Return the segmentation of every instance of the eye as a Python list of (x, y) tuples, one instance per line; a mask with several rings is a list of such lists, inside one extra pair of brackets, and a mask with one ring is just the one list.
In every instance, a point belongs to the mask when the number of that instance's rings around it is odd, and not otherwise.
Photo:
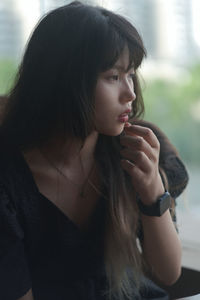
[(119, 75), (113, 75), (109, 77), (111, 80), (118, 81), (119, 79)]
[(135, 78), (135, 73), (130, 73), (129, 76), (132, 80)]

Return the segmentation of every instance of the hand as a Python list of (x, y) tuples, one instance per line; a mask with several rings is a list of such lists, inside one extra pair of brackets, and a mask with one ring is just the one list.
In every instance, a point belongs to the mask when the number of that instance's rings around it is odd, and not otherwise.
[(160, 146), (159, 142), (157, 138), (151, 129), (137, 125), (130, 125), (129, 122), (126, 128), (125, 126), (125, 135), (120, 138), (121, 145), (125, 146), (125, 148), (121, 150), (121, 154), (124, 159), (121, 160), (121, 165), (124, 170), (128, 172), (132, 179), (132, 183), (136, 192), (138, 193), (143, 203), (149, 205), (156, 201), (165, 191), (159, 172), (159, 158)]

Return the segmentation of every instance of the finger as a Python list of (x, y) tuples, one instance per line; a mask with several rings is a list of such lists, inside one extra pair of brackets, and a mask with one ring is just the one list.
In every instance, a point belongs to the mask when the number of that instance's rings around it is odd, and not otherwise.
[(124, 159), (128, 160), (135, 165), (136, 165), (142, 170), (145, 172), (149, 172), (151, 169), (151, 161), (144, 152), (140, 151), (133, 151), (127, 148), (120, 150), (120, 152), (121, 154)]
[(159, 142), (156, 136), (150, 128), (145, 127), (138, 125), (132, 125), (128, 127), (125, 127), (125, 129), (124, 129), (126, 134), (131, 136), (138, 135), (144, 138), (151, 146), (155, 148), (159, 148)]
[(127, 136), (122, 136), (120, 137), (120, 141), (121, 145), (126, 147), (129, 149), (135, 150), (142, 151), (152, 160), (156, 160), (156, 156), (155, 149), (153, 149), (150, 145), (143, 137), (139, 136), (131, 136), (125, 135)]
[(132, 177), (135, 178), (135, 177), (139, 179), (142, 178), (143, 174), (143, 172), (133, 163), (128, 160), (122, 159), (121, 161), (121, 165), (124, 170)]

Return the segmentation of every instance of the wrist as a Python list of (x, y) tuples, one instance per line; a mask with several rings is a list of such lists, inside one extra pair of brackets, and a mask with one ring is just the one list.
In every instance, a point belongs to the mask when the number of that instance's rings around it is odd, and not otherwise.
[(141, 194), (141, 201), (146, 205), (151, 205), (156, 202), (158, 198), (162, 196), (164, 194), (166, 190), (163, 183), (162, 179), (159, 172), (158, 172), (155, 178), (154, 182), (148, 190), (144, 198)]
[(164, 194), (166, 190), (163, 185), (163, 184), (160, 185), (156, 187), (158, 188), (151, 188), (151, 190), (145, 193), (140, 194), (139, 197), (141, 202), (145, 205), (146, 205), (150, 206), (156, 202), (158, 198), (159, 198)]
[(155, 216), (159, 217), (161, 216), (170, 208), (171, 204), (171, 197), (170, 193), (166, 190), (163, 194), (156, 199), (153, 203), (147, 205), (142, 202), (138, 196), (137, 198), (137, 202), (139, 210), (143, 215), (151, 216)]

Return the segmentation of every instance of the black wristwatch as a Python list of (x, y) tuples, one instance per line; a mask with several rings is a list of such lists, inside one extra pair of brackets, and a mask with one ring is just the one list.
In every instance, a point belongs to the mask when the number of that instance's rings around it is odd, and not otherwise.
[(151, 205), (146, 205), (141, 201), (139, 197), (137, 197), (137, 202), (140, 212), (145, 215), (150, 216), (155, 216), (159, 217), (163, 215), (166, 210), (170, 208), (171, 204), (171, 196), (169, 192), (167, 191), (165, 191), (165, 192), (162, 196), (158, 198), (156, 202)]

